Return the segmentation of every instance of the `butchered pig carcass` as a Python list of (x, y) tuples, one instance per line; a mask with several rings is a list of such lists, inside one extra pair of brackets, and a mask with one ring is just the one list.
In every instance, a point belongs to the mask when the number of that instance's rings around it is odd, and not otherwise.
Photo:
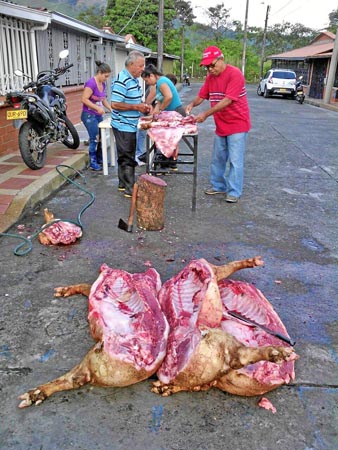
[(41, 385), (20, 396), (21, 402), (19, 406), (21, 408), (40, 403), (52, 394), (60, 391), (78, 388), (86, 384), (102, 386), (123, 387), (145, 380), (157, 371), (165, 355), (169, 327), (158, 301), (158, 295), (161, 285), (160, 277), (155, 269), (150, 269), (144, 273), (130, 274), (122, 270), (111, 269), (103, 263), (99, 278), (92, 286), (85, 284), (56, 288), (56, 297), (78, 294), (89, 296), (89, 313), (88, 318), (92, 335), (97, 342), (80, 363), (66, 374), (46, 384)]
[(236, 311), (281, 333), (287, 334), (285, 328), (270, 304), (259, 291), (252, 286), (242, 282), (220, 281), (241, 268), (260, 266), (264, 263), (259, 256), (248, 260), (236, 261), (221, 267), (214, 266), (202, 259), (193, 261), (175, 277), (169, 280), (162, 286), (159, 296), (161, 306), (169, 322), (170, 329), (166, 356), (157, 374), (159, 381), (154, 382), (153, 392), (166, 396), (181, 391), (190, 391), (207, 390), (214, 386), (225, 391), (239, 395), (249, 396), (262, 394), (290, 381), (294, 376), (294, 360), (296, 356), (291, 346), (281, 345), (281, 341), (262, 330), (258, 330), (228, 315), (228, 311)]
[(203, 259), (193, 261), (176, 276), (166, 282), (162, 287), (158, 273), (153, 268), (142, 274), (129, 274), (121, 270), (113, 270), (103, 264), (100, 277), (92, 286), (83, 284), (56, 289), (56, 296), (67, 296), (79, 293), (89, 296), (89, 320), (91, 333), (98, 342), (88, 353), (80, 364), (60, 378), (31, 390), (19, 397), (22, 401), (19, 406), (24, 407), (40, 403), (55, 392), (77, 388), (88, 383), (101, 386), (122, 387), (142, 381), (157, 372), (159, 380), (155, 382), (152, 391), (165, 396), (182, 390), (189, 391), (206, 390), (214, 386), (223, 390), (240, 395), (259, 395), (289, 381), (294, 377), (294, 360), (296, 356), (291, 346), (281, 346), (279, 340), (239, 322), (229, 315), (229, 311), (237, 311), (286, 335), (285, 328), (267, 300), (254, 288), (240, 282), (220, 281), (240, 269), (264, 265), (259, 256), (251, 259), (232, 262), (224, 266), (213, 266)]

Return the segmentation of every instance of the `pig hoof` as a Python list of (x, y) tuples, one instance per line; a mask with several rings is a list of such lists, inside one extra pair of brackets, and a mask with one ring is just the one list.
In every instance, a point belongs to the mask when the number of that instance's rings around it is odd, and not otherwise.
[(26, 392), (28, 393), (23, 394), (18, 397), (21, 401), (22, 400), (18, 406), (20, 408), (22, 408), (30, 406), (33, 404), (38, 405), (42, 403), (45, 399), (46, 395), (38, 389), (34, 390), (33, 390)]
[(275, 347), (271, 349), (269, 357), (269, 360), (276, 363), (282, 363), (283, 361), (287, 361), (293, 353), (294, 352), (293, 348), (283, 347)]
[(171, 387), (167, 385), (163, 385), (160, 381), (157, 381), (153, 383), (153, 387), (151, 390), (151, 392), (155, 393), (164, 397), (170, 396), (172, 394)]
[(67, 297), (71, 295), (72, 295), (68, 285), (65, 287), (58, 287), (54, 289), (54, 296), (57, 297)]

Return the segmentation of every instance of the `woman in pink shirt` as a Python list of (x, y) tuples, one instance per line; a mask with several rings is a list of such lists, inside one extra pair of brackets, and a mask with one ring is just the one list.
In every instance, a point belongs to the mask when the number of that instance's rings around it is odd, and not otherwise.
[(89, 79), (84, 85), (84, 89), (82, 97), (83, 108), (82, 110), (81, 119), (87, 129), (89, 137), (89, 145), (90, 167), (91, 169), (96, 171), (101, 170), (102, 156), (101, 142), (97, 140), (99, 133), (99, 124), (103, 119), (105, 109), (111, 112), (111, 107), (106, 98), (106, 83), (111, 73), (111, 69), (109, 65), (100, 61), (95, 61), (97, 68), (95, 76)]

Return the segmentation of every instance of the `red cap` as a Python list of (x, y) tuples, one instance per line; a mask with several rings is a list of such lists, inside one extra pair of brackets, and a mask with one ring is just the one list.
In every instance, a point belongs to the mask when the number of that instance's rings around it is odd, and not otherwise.
[(221, 51), (218, 47), (214, 46), (209, 46), (211, 47), (208, 47), (204, 50), (202, 60), (200, 64), (200, 66), (205, 65), (210, 65), (215, 59), (219, 57), (223, 57), (223, 55)]

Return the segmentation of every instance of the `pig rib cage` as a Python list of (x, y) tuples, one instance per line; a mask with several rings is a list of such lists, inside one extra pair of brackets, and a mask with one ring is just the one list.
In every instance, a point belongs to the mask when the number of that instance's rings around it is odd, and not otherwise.
[[(192, 170), (170, 170), (169, 163), (167, 167), (158, 167), (164, 162), (160, 160), (162, 155), (159, 151), (156, 151), (155, 143), (150, 138), (148, 133), (146, 139), (146, 172), (151, 175), (174, 174), (193, 175), (192, 198), (192, 211), (196, 211), (197, 172), (197, 161), (198, 139), (198, 133), (193, 134), (183, 134), (180, 144), (183, 141), (186, 145), (186, 150), (183, 151), (179, 150), (178, 158), (175, 162), (178, 166), (183, 165), (191, 165), (193, 166)], [(182, 161), (181, 157), (185, 157)]]

